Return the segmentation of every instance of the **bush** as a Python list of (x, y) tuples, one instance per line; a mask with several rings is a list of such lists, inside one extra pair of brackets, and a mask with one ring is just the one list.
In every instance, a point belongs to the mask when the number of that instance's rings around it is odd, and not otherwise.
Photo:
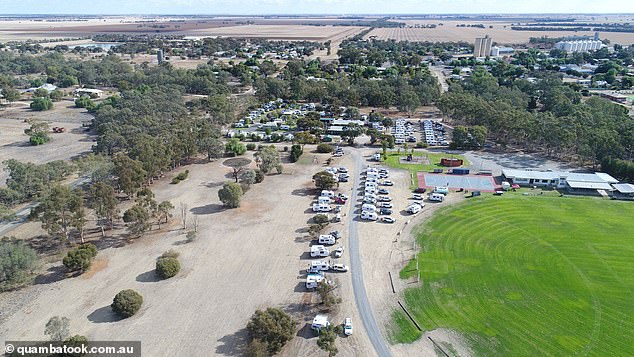
[(290, 161), (293, 162), (297, 162), (303, 153), (303, 151), (301, 145), (297, 144), (293, 144), (290, 151)]
[(284, 146), (283, 148), (283, 152), (288, 152), (289, 148), (288, 146)]
[(426, 148), (429, 146), (425, 143), (421, 142), (417, 142), (415, 146), (417, 148)]
[(239, 207), (240, 203), (241, 196), (243, 195), (243, 191), (240, 185), (232, 182), (228, 182), (223, 185), (223, 188), (218, 191), (218, 195), (220, 200), (226, 208), (235, 208)]
[(28, 283), (36, 266), (37, 258), (36, 252), (22, 241), (5, 239), (0, 240), (0, 290), (12, 289)]
[(246, 146), (247, 150), (254, 151), (256, 148), (256, 144), (254, 143), (247, 143)]
[(140, 308), (143, 302), (143, 297), (137, 292), (131, 289), (127, 289), (119, 292), (115, 297), (111, 306), (112, 310), (121, 317), (126, 318), (134, 315)]
[(317, 146), (317, 152), (320, 153), (330, 153), (334, 152), (335, 149), (333, 145), (322, 143)]
[(197, 232), (193, 231), (188, 231), (186, 234), (186, 242), (189, 243), (193, 242), (196, 238), (197, 236)]
[(44, 111), (49, 110), (53, 108), (53, 103), (51, 99), (47, 97), (39, 97), (34, 99), (30, 105), (30, 108), (37, 111)]
[(189, 174), (189, 170), (187, 170), (185, 171), (180, 173), (172, 179), (171, 183), (173, 184), (177, 184), (181, 181), (185, 180), (188, 176)]
[(63, 264), (68, 270), (73, 271), (78, 271), (82, 272), (88, 269), (90, 266), (94, 257), (97, 255), (97, 249), (95, 245), (91, 244), (84, 244), (68, 252), (67, 254), (63, 259)]
[(328, 216), (325, 214), (318, 214), (313, 217), (313, 222), (316, 224), (320, 225), (327, 224), (329, 221)]
[(75, 100), (75, 106), (78, 108), (84, 108), (90, 110), (92, 110), (96, 108), (96, 104), (91, 100), (89, 96), (83, 96)]
[(269, 354), (276, 354), (288, 341), (292, 339), (295, 334), (295, 322), (290, 315), (278, 308), (268, 308), (264, 311), (257, 309), (246, 327), (252, 340), (258, 340), (267, 344)]
[(166, 279), (170, 278), (174, 276), (179, 272), (180, 268), (180, 264), (177, 258), (173, 257), (168, 257), (162, 256), (157, 259), (156, 266), (156, 272), (158, 276), (162, 279)]
[(37, 133), (30, 136), (29, 141), (32, 146), (35, 146), (42, 145), (48, 142), (50, 139), (48, 135), (44, 133)]
[(244, 353), (245, 357), (269, 357), (270, 355), (268, 351), (268, 343), (264, 342), (257, 339), (253, 339), (247, 346)]
[(264, 182), (263, 181), (265, 177), (265, 176), (263, 172), (259, 170), (257, 170), (256, 173), (255, 181), (256, 185), (258, 183)]

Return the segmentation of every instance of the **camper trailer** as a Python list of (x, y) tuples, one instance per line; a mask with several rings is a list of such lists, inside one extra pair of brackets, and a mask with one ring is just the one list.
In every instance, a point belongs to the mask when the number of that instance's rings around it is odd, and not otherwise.
[(330, 322), (328, 320), (328, 316), (319, 314), (321, 315), (316, 315), (312, 322), (311, 327), (312, 329), (318, 333), (319, 333), (320, 329), (323, 328), (330, 326)]
[(331, 202), (331, 201), (330, 197), (325, 196), (322, 196), (318, 197), (318, 204), (330, 204)]
[(320, 235), (318, 239), (318, 243), (320, 244), (333, 245), (336, 243), (336, 238), (329, 234), (325, 235)]
[(324, 276), (317, 274), (308, 274), (306, 278), (306, 282), (305, 284), (307, 289), (313, 289), (317, 288), (317, 287), (320, 282), (324, 280)]
[(330, 205), (321, 203), (315, 203), (314, 205), (313, 203), (312, 210), (314, 212), (327, 212), (331, 211), (331, 209)]
[(429, 195), (429, 199), (430, 201), (439, 202), (443, 202), (445, 198), (445, 195), (438, 193), (430, 193)]
[(330, 269), (330, 264), (326, 261), (313, 261), (308, 265), (307, 272), (310, 273), (318, 273), (322, 271), (326, 271)]
[(326, 257), (330, 255), (330, 252), (328, 248), (322, 245), (315, 245), (310, 248), (310, 256), (313, 257)]
[(362, 211), (372, 212), (376, 212), (377, 210), (376, 206), (371, 204), (363, 204), (362, 207)]
[(406, 209), (406, 211), (412, 214), (415, 214), (421, 211), (423, 207), (420, 204), (416, 203), (411, 203)]
[(322, 190), (320, 196), (325, 196), (331, 198), (335, 197), (335, 193), (333, 191), (329, 190)]

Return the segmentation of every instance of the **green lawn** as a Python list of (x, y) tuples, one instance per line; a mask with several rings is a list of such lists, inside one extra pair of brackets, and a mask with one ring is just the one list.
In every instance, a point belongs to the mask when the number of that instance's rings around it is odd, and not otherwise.
[[(471, 199), (457, 206), (444, 208), (425, 225), (416, 229), (422, 251), (419, 255), (421, 286), (404, 291), (404, 299), (408, 309), (425, 329), (447, 328), (460, 332), (478, 356), (631, 356), (634, 351), (634, 203), (588, 198), (564, 198), (548, 196), (523, 196), (517, 193), (500, 197), (486, 196)], [(394, 314), (394, 322), (391, 339), (395, 342), (411, 342), (421, 335), (403, 313), (397, 310)], [(401, 271), (401, 278), (415, 278), (415, 262), (411, 263)]]
[(449, 168), (440, 165), (441, 158), (455, 158), (463, 160), (465, 166), (469, 164), (467, 160), (461, 155), (415, 151), (413, 156), (428, 156), (430, 164), (426, 165), (418, 164), (404, 164), (400, 163), (399, 157), (407, 157), (411, 150), (402, 150), (400, 154), (397, 152), (388, 151), (386, 160), (384, 160), (385, 164), (390, 167), (410, 171), (410, 175), (412, 175), (414, 183), (412, 189), (418, 187), (418, 179), (416, 173), (422, 171), (430, 172), (437, 168), (447, 169)]

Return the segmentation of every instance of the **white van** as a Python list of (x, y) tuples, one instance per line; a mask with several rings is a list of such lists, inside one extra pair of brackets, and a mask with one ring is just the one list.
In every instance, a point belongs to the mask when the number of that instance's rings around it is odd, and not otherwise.
[(326, 271), (330, 269), (330, 264), (326, 261), (312, 261), (309, 265), (307, 269), (308, 273), (318, 273), (316, 272)]
[(329, 235), (320, 235), (318, 239), (318, 243), (321, 244), (332, 245), (336, 244), (336, 240), (334, 236), (327, 234)]
[(330, 255), (330, 252), (328, 248), (322, 245), (315, 245), (310, 248), (310, 256), (313, 257), (326, 257)]
[(312, 289), (317, 288), (318, 284), (325, 279), (324, 276), (317, 274), (308, 274), (306, 278), (306, 288), (308, 289)]
[(439, 202), (443, 202), (446, 196), (440, 193), (430, 193), (429, 196), (429, 200), (432, 201)]
[(361, 214), (361, 219), (374, 221), (378, 220), (378, 216), (375, 212), (363, 211)]
[(330, 204), (331, 202), (331, 201), (330, 197), (325, 196), (322, 196), (318, 197), (318, 204)]
[(366, 188), (365, 189), (364, 194), (367, 195), (372, 194), (376, 194), (377, 192), (377, 188), (373, 187), (368, 187)]
[(333, 191), (327, 190), (322, 190), (320, 196), (330, 197), (331, 198), (335, 197), (335, 193)]
[(362, 207), (362, 211), (372, 212), (376, 212), (377, 210), (376, 206), (371, 204), (363, 204)]

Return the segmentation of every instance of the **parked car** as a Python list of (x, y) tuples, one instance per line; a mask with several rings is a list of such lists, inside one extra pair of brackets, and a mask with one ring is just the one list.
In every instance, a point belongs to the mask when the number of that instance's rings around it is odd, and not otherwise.
[(345, 177), (340, 177), (339, 176), (338, 181), (344, 183), (349, 181), (349, 178)]
[(383, 186), (392, 186), (395, 184), (392, 181), (388, 180), (384, 180), (382, 183)]
[(382, 202), (390, 202), (393, 200), (388, 196), (383, 196), (385, 195), (377, 197), (377, 201)]
[(369, 197), (364, 197), (363, 202), (363, 203), (372, 204), (376, 204), (376, 202), (377, 202), (375, 198)]
[(343, 167), (339, 167), (341, 168), (338, 168), (338, 172), (341, 173), (348, 173), (348, 172), (347, 168)]
[(421, 194), (416, 194), (416, 193), (412, 195), (412, 199), (417, 200), (423, 200), (424, 198), (425, 197)]
[(352, 320), (350, 317), (346, 317), (344, 321), (344, 334), (348, 336), (352, 335), (353, 331)]
[(378, 220), (378, 216), (375, 212), (363, 211), (361, 214), (361, 219), (367, 220), (374, 221)]
[(341, 237), (341, 232), (339, 231), (333, 231), (328, 234), (330, 235), (336, 239), (340, 239), (342, 236)]
[(338, 264), (334, 264), (331, 266), (331, 270), (338, 272), (347, 272), (349, 269), (347, 265), (336, 263)]
[(425, 188), (419, 188), (421, 187), (417, 188), (414, 191), (414, 193), (424, 193), (428, 190)]
[(381, 208), (379, 211), (380, 214), (383, 215), (390, 215), (394, 212), (390, 209), (386, 208)]
[(338, 197), (344, 200), (348, 200), (349, 198), (349, 196), (345, 194), (341, 193), (337, 193), (336, 197)]
[(391, 208), (393, 207), (392, 203), (388, 202), (380, 202), (378, 205), (378, 207), (383, 208)]
[(382, 220), (385, 223), (395, 223), (396, 220), (393, 218), (389, 216), (385, 216), (387, 217), (383, 217)]
[(378, 194), (383, 195), (387, 195), (389, 194), (389, 190), (388, 190), (384, 188), (380, 188), (379, 190), (378, 188)]
[(335, 250), (334, 255), (337, 259), (338, 258), (342, 257), (344, 252), (344, 247), (342, 246), (340, 246)]

